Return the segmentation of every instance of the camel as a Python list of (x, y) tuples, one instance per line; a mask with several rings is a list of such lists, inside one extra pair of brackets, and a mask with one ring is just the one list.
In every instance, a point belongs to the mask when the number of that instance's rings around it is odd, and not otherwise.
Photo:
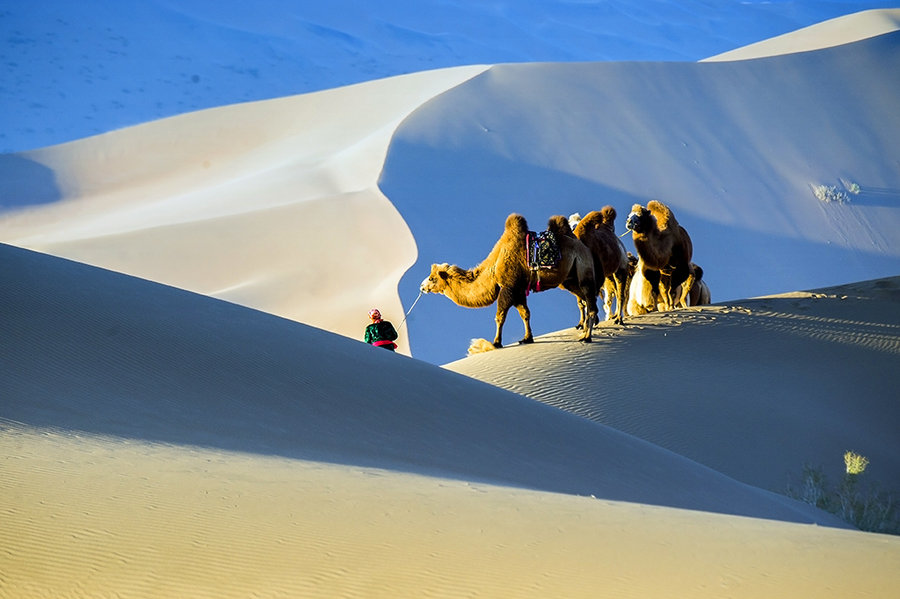
[[(629, 253), (632, 276), (630, 280), (627, 312), (629, 316), (635, 316), (657, 311), (665, 311), (666, 307), (662, 302), (654, 303), (652, 293), (652, 284), (643, 276), (640, 261)], [(712, 302), (709, 288), (703, 277), (703, 268), (692, 262), (692, 267), (695, 274), (695, 281), (686, 301), (688, 306), (708, 305)], [(682, 290), (680, 286), (674, 290), (676, 295), (680, 294)]]
[(554, 216), (549, 220), (548, 229), (555, 234), (561, 257), (555, 267), (533, 270), (528, 263), (526, 240), (529, 231), (526, 219), (515, 212), (507, 217), (503, 233), (488, 256), (477, 266), (469, 270), (445, 263), (432, 265), (430, 274), (420, 285), (421, 292), (443, 294), (456, 304), (465, 307), (486, 307), (497, 301), (495, 347), (502, 348), (502, 329), (510, 307), (516, 307), (525, 326), (525, 335), (518, 343), (532, 343), (533, 339), (526, 296), (531, 291), (562, 287), (576, 295), (583, 304), (591, 326), (585, 326), (579, 337), (582, 342), (591, 342), (593, 323), (598, 311), (592, 258), (589, 249), (573, 236), (564, 216)]
[[(653, 200), (644, 207), (639, 204), (634, 205), (626, 223), (626, 228), (632, 231), (632, 238), (642, 265), (642, 274), (651, 283), (653, 300), (652, 305), (656, 305), (660, 299), (667, 309), (687, 306), (687, 300), (694, 282), (694, 274), (691, 267), (692, 249), (692, 242), (688, 233), (677, 221), (671, 210), (660, 202)], [(675, 290), (681, 285), (681, 292), (676, 299)]]
[[(617, 213), (612, 206), (607, 205), (599, 211), (592, 211), (579, 220), (573, 234), (590, 249), (594, 260), (594, 271), (598, 283), (602, 280), (605, 293), (605, 310), (609, 319), (618, 324), (623, 324), (627, 294), (628, 263), (625, 247), (615, 233), (614, 223)], [(616, 297), (616, 311), (612, 312), (612, 297)], [(570, 222), (575, 218), (574, 214)]]
[[(695, 280), (688, 295), (687, 302), (689, 306), (707, 305), (711, 304), (711, 293), (707, 283), (703, 278), (703, 268), (692, 262), (692, 266), (695, 276)], [(676, 289), (676, 296), (680, 290)]]

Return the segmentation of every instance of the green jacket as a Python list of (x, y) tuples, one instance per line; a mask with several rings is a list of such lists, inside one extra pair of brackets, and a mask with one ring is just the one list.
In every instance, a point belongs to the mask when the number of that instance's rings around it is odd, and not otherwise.
[(397, 339), (398, 335), (391, 322), (383, 320), (368, 325), (365, 331), (365, 342), (372, 345), (381, 346), (387, 345), (396, 348), (396, 344), (392, 342)]

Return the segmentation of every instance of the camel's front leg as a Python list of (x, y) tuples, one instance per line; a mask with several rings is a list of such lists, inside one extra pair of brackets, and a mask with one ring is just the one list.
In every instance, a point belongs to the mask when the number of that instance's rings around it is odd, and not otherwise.
[(653, 311), (658, 310), (662, 295), (661, 272), (656, 270), (645, 268), (642, 272), (646, 281), (649, 283), (650, 295), (650, 301), (648, 307)]
[(678, 307), (688, 307), (689, 303), (688, 299), (695, 283), (696, 277), (693, 268), (690, 268), (684, 280), (681, 284), (681, 292), (679, 297), (673, 299), (677, 299), (677, 303)]
[(501, 330), (509, 309), (515, 305), (523, 322), (525, 329), (525, 335), (518, 343), (523, 344), (533, 342), (533, 336), (530, 324), (530, 313), (524, 291), (520, 293), (512, 291), (507, 288), (501, 288), (498, 299), (497, 322), (497, 337), (495, 341), (495, 347), (501, 347), (497, 344), (500, 340)]
[(496, 328), (495, 338), (492, 345), (496, 348), (502, 348), (502, 331), (511, 303), (508, 298), (508, 294), (504, 293), (502, 289), (497, 302), (497, 310), (495, 318)]

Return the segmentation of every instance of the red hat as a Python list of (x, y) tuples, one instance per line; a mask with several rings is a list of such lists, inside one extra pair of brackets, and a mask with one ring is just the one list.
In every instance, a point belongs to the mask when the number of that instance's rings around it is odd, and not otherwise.
[(381, 315), (380, 311), (376, 308), (372, 308), (368, 313), (369, 317), (374, 320), (379, 320), (381, 319)]

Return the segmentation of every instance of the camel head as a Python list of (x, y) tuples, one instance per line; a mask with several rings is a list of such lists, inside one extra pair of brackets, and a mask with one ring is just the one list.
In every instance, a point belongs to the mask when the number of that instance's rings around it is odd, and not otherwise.
[(580, 213), (574, 213), (568, 217), (568, 221), (571, 229), (574, 231), (578, 224), (583, 218)]
[(423, 293), (443, 293), (447, 286), (447, 281), (449, 278), (449, 264), (445, 263), (443, 264), (433, 264), (429, 276), (420, 283), (420, 291)]
[(626, 220), (626, 229), (638, 234), (647, 233), (656, 227), (656, 218), (648, 209), (639, 204), (635, 204), (632, 209)]

